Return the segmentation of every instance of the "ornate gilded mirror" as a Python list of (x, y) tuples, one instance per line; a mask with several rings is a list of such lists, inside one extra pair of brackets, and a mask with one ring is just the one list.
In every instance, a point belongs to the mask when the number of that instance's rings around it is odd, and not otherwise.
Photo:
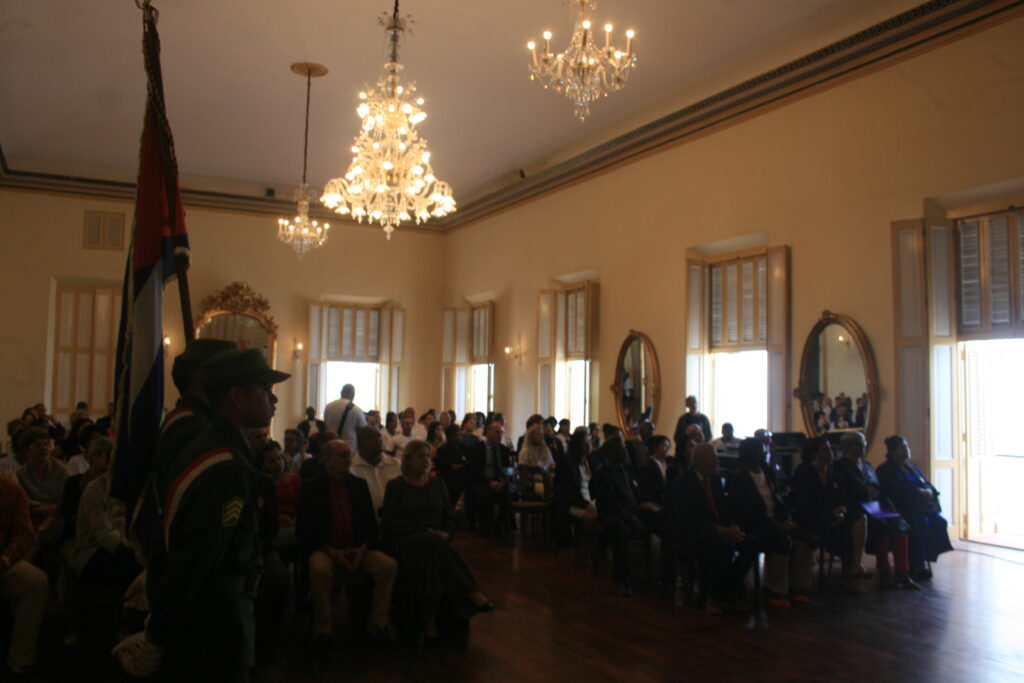
[(200, 338), (213, 338), (233, 341), (243, 348), (258, 348), (262, 350), (271, 366), (275, 366), (277, 325), (268, 313), (270, 305), (267, 299), (254, 291), (245, 283), (236, 281), (205, 297), (201, 303), (201, 312), (196, 320), (196, 336)]
[(878, 408), (878, 376), (874, 358), (868, 339), (859, 325), (849, 316), (825, 311), (808, 336), (802, 355), (799, 384), (793, 395), (800, 400), (807, 433), (813, 436), (835, 431), (854, 430), (862, 431), (869, 443), (875, 427)]
[(651, 339), (643, 333), (632, 329), (620, 348), (616, 368), (615, 383), (611, 388), (620, 425), (627, 434), (633, 426), (646, 419), (656, 422), (659, 414), (661, 390), (659, 365), (657, 353)]

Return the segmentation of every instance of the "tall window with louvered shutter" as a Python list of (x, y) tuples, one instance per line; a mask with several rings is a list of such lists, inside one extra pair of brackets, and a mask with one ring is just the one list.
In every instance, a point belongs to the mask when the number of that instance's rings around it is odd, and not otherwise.
[(781, 431), (788, 429), (789, 411), (789, 247), (781, 246), (704, 258), (691, 258), (687, 260), (686, 339), (686, 394), (697, 395), (700, 409), (708, 414), (716, 433), (724, 422), (732, 422), (738, 435), (752, 434), (755, 429), (763, 427)]
[(1024, 252), (1021, 247), (1024, 236), (1024, 212), (1018, 210), (959, 220), (955, 226), (958, 292), (958, 331), (960, 340), (1007, 338), (1024, 336)]
[(478, 412), (488, 413), (493, 411), (494, 379), (493, 337), (494, 302), (487, 302), (466, 308), (444, 310), (442, 316), (442, 380), (441, 403), (443, 409), (453, 409), (460, 417), (467, 412)]
[(342, 385), (350, 382), (356, 386), (358, 404), (365, 410), (397, 410), (403, 357), (404, 310), (386, 306), (374, 307), (341, 303), (337, 304), (324, 302), (310, 304), (309, 362), (307, 402), (321, 412), (327, 403), (337, 398)]
[(541, 415), (569, 419), (574, 426), (588, 423), (595, 398), (591, 359), (597, 355), (600, 291), (600, 285), (595, 280), (558, 289), (538, 291), (537, 355), (538, 363), (538, 378), (536, 408)]
[(104, 414), (113, 396), (113, 379), (121, 301), (120, 286), (113, 285), (70, 283), (59, 283), (57, 287), (54, 343), (52, 395), (49, 401), (52, 413), (60, 419), (65, 419), (74, 409), (78, 401), (88, 402), (94, 414)]

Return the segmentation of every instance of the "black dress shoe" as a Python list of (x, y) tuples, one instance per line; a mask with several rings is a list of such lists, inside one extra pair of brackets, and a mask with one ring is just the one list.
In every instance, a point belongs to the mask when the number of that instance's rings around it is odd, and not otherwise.
[(391, 647), (397, 644), (397, 639), (390, 626), (377, 627), (370, 631), (367, 631), (365, 637), (372, 644), (383, 647)]
[(474, 608), (477, 613), (487, 613), (491, 612), (495, 610), (495, 606), (491, 601), (487, 601), (479, 606), (474, 604)]

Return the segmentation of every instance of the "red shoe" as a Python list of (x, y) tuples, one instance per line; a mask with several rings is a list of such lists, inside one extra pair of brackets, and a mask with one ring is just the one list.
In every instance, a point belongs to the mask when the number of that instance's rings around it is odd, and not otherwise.
[(777, 608), (790, 608), (792, 603), (784, 596), (769, 593), (765, 593), (765, 601), (769, 606)]
[(799, 594), (789, 594), (789, 601), (794, 604), (801, 604), (805, 605), (811, 603), (811, 599), (807, 595)]

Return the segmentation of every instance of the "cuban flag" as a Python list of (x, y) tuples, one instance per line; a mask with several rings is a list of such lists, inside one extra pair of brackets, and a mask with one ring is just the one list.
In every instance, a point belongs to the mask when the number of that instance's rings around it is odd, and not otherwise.
[(125, 271), (115, 377), (115, 445), (110, 496), (122, 501), (131, 509), (148, 476), (163, 413), (164, 401), (163, 295), (165, 285), (177, 275), (179, 267), (186, 267), (189, 251), (172, 137), (165, 110), (159, 55), (160, 50), (154, 11), (144, 9), (143, 47), (148, 86), (140, 155), (134, 222)]

